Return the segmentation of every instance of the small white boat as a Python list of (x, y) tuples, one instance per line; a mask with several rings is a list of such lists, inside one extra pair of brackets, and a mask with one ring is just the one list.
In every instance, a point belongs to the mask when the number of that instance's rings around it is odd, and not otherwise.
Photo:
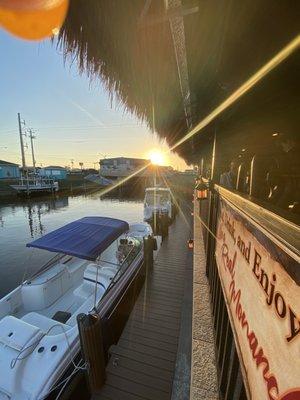
[(79, 354), (80, 345), (76, 315), (96, 309), (102, 316), (111, 315), (114, 308), (119, 301), (126, 287), (137, 273), (143, 262), (143, 237), (153, 234), (151, 227), (145, 223), (134, 224), (129, 226), (127, 222), (111, 218), (95, 217), (85, 217), (64, 226), (28, 244), (27, 247), (33, 247), (57, 253), (41, 270), (0, 300), (0, 399), (45, 399), (57, 384), (62, 381), (62, 377), (74, 362), (74, 357)]
[(153, 187), (145, 189), (144, 208), (144, 221), (152, 223), (155, 217), (158, 217), (164, 214), (168, 216), (169, 222), (171, 222), (174, 216), (173, 213), (173, 208), (171, 192), (169, 188), (161, 187)]

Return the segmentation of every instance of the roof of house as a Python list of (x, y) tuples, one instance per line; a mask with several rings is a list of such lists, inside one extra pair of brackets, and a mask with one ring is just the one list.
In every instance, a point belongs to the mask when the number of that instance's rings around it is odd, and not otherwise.
[(19, 164), (14, 163), (2, 160), (0, 160), (0, 165), (6, 165), (15, 166), (19, 166)]
[(55, 169), (62, 170), (66, 170), (66, 168), (59, 166), (46, 166), (48, 167), (44, 167), (44, 169)]
[(130, 157), (115, 157), (111, 158), (106, 158), (99, 160), (102, 162), (107, 161), (111, 162), (109, 161), (120, 160), (129, 160), (143, 162), (150, 162), (150, 160), (138, 158)]

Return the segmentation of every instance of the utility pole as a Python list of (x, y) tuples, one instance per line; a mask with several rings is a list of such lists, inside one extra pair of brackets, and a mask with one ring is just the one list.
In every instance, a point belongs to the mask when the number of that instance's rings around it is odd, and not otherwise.
[(24, 146), (23, 140), (22, 125), (21, 120), (20, 113), (18, 113), (18, 117), (19, 131), (20, 141), (21, 149), (22, 163), (23, 171), (25, 171), (26, 167), (25, 157)]
[(34, 150), (33, 141), (36, 137), (33, 134), (33, 133), (32, 129), (29, 129), (29, 136), (31, 143), (32, 160), (33, 164), (33, 172), (35, 177), (36, 169), (36, 162), (34, 154)]

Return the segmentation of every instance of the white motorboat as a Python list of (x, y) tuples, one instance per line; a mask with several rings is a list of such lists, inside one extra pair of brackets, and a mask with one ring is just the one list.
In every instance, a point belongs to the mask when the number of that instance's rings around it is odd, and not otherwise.
[(174, 216), (173, 213), (173, 209), (171, 192), (169, 188), (163, 187), (152, 187), (145, 189), (144, 208), (144, 221), (150, 222), (152, 223), (155, 217), (158, 217), (164, 214), (168, 216), (169, 221), (170, 223)]
[(88, 313), (95, 308), (104, 318), (107, 312), (111, 316), (112, 310), (122, 297), (123, 292), (143, 264), (143, 238), (153, 233), (151, 227), (145, 223), (134, 224), (129, 226), (127, 222), (111, 218), (95, 217), (85, 217), (64, 226), (26, 245), (57, 253), (54, 257), (37, 273), (0, 300), (0, 399), (45, 399), (62, 379), (63, 375), (74, 365), (74, 357), (79, 354), (80, 344), (76, 316), (81, 313)]

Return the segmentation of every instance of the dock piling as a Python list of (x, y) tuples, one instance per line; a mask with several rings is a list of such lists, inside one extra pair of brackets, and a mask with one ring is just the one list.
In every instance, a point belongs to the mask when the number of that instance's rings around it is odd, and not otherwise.
[(87, 378), (91, 394), (95, 393), (101, 389), (105, 382), (106, 377), (105, 366), (105, 361), (103, 341), (102, 333), (101, 320), (100, 316), (97, 314), (91, 314), (87, 315), (82, 313), (77, 316), (77, 320), (80, 338), (81, 350), (83, 358), (87, 365)]
[(146, 268), (147, 271), (153, 269), (153, 251), (155, 250), (155, 246), (156, 242), (154, 242), (156, 239), (149, 235), (148, 237), (144, 238), (144, 260)]

